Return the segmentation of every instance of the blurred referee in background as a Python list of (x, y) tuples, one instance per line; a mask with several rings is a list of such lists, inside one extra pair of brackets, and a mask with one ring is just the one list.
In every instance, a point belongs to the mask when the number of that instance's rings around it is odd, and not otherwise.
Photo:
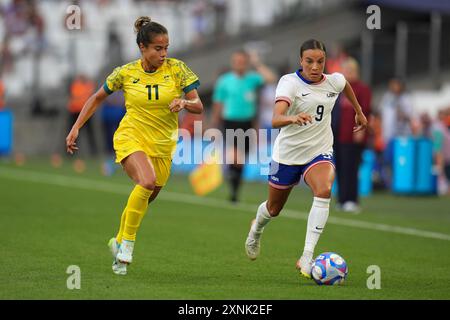
[[(261, 61), (256, 52), (247, 52), (242, 49), (233, 53), (231, 57), (231, 70), (220, 76), (216, 82), (213, 95), (213, 105), (212, 126), (216, 128), (222, 127), (224, 131), (224, 136), (226, 136), (226, 129), (230, 129), (234, 130), (241, 129), (245, 132), (249, 129), (253, 128), (257, 129), (257, 100), (258, 89), (266, 83), (272, 83), (276, 81), (276, 75), (265, 65)], [(239, 150), (237, 140), (241, 136), (238, 132), (232, 142), (226, 141), (227, 145), (226, 152), (232, 154), (233, 163), (228, 165), (228, 174), (231, 192), (230, 202), (238, 202), (238, 192), (241, 182), (243, 167), (245, 160), (244, 156), (247, 156), (249, 151), (249, 141), (245, 138), (245, 150)], [(256, 71), (250, 70), (251, 65)]]

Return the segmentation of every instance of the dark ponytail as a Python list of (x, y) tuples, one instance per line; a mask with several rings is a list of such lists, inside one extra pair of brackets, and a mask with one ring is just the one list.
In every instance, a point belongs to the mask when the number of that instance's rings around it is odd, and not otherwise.
[(326, 49), (323, 43), (319, 41), (314, 39), (310, 39), (310, 40), (305, 41), (302, 45), (300, 49), (300, 57), (302, 57), (304, 51), (306, 50), (313, 49), (317, 49), (322, 50), (326, 55)]
[(159, 34), (169, 34), (166, 28), (160, 24), (152, 21), (148, 16), (142, 16), (137, 19), (134, 24), (134, 28), (137, 35), (136, 41), (139, 47), (141, 43), (146, 47), (152, 42), (154, 35)]

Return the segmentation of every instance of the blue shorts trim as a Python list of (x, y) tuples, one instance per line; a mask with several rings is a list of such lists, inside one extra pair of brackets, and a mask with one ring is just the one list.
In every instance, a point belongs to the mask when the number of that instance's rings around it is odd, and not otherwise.
[(270, 171), (268, 177), (269, 184), (274, 187), (278, 189), (287, 189), (299, 183), (302, 176), (305, 176), (312, 167), (320, 163), (330, 163), (334, 168), (335, 166), (334, 156), (331, 154), (321, 154), (312, 160), (308, 163), (303, 165), (287, 165), (273, 161), (270, 164)]

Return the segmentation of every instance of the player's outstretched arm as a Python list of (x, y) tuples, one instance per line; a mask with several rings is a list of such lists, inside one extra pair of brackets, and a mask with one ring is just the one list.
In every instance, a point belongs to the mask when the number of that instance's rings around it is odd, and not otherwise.
[(201, 114), (203, 111), (203, 105), (196, 89), (194, 89), (185, 94), (185, 99), (175, 99), (170, 103), (169, 108), (171, 112), (178, 112), (182, 110), (182, 109), (186, 109), (188, 112), (196, 114)]
[(68, 153), (73, 154), (74, 151), (78, 150), (78, 147), (76, 145), (76, 140), (78, 136), (79, 132), (81, 128), (95, 112), (99, 105), (105, 100), (108, 95), (102, 87), (94, 94), (89, 98), (83, 107), (76, 121), (71, 130), (66, 138), (66, 149)]
[(276, 102), (275, 107), (273, 112), (272, 125), (273, 128), (279, 128), (283, 127), (287, 125), (294, 124), (303, 125), (308, 123), (312, 123), (312, 117), (309, 115), (304, 113), (300, 113), (296, 115), (289, 116), (285, 115), (290, 105), (285, 101), (281, 100)]
[(355, 122), (356, 126), (353, 128), (353, 132), (361, 131), (362, 130), (366, 129), (368, 123), (367, 119), (363, 113), (362, 109), (358, 101), (357, 100), (353, 90), (351, 86), (347, 81), (343, 91), (345, 95), (349, 100), (351, 102), (356, 113), (355, 118)]

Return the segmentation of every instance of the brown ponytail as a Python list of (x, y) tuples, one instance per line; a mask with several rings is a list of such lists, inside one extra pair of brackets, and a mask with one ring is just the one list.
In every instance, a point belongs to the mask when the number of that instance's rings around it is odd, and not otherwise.
[(151, 18), (147, 16), (141, 16), (135, 21), (134, 25), (134, 29), (137, 34), (138, 34), (140, 30), (141, 30), (143, 26), (149, 23), (151, 23)]

